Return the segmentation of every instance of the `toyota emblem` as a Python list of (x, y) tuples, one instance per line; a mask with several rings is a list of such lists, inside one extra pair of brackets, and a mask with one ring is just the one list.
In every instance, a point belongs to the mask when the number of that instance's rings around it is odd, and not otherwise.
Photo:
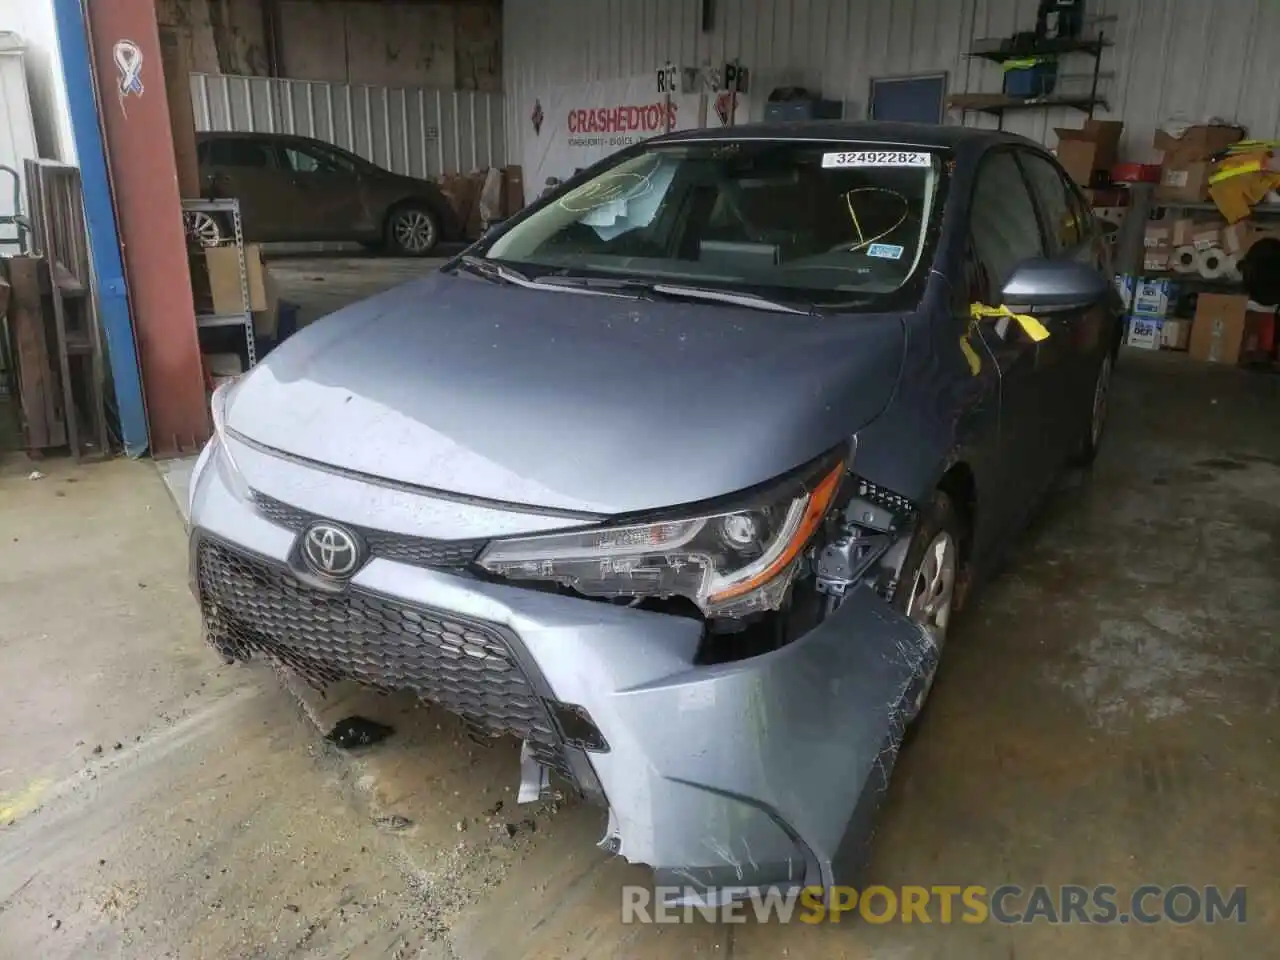
[(361, 554), (359, 543), (353, 534), (339, 526), (329, 523), (315, 523), (304, 532), (301, 552), (308, 565), (319, 575), (334, 579), (345, 578), (354, 572), (360, 564)]

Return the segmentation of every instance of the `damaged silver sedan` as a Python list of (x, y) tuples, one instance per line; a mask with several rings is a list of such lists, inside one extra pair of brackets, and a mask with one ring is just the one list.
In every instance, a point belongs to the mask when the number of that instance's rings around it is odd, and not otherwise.
[(300, 333), (213, 399), (215, 437), (201, 456), (191, 491), (191, 572), (210, 643), (230, 661), (263, 655), (318, 685), (343, 680), (412, 693), (461, 715), (476, 730), (523, 740), (522, 799), (537, 798), (553, 772), (610, 811), (604, 847), (654, 869), (657, 880), (714, 899), (723, 888), (823, 886), (856, 882), (903, 734), (928, 695), (951, 617), (968, 586), (997, 560), (1066, 462), (1091, 460), (1101, 438), (1120, 327), (1102, 240), (1083, 197), (1040, 146), (1010, 135), (950, 128), (861, 123), (685, 132), (634, 146), (577, 175), (432, 275), (344, 309)]

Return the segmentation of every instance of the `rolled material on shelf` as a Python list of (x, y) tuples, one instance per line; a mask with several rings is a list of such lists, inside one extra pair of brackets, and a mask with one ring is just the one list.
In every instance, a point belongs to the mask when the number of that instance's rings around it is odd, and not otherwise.
[(1201, 278), (1212, 280), (1227, 279), (1229, 267), (1227, 254), (1220, 249), (1214, 247), (1195, 253), (1196, 260), (1195, 269)]
[(1238, 282), (1242, 281), (1243, 277), (1239, 262), (1239, 257), (1233, 254), (1225, 254), (1226, 276), (1230, 280)]
[(1195, 273), (1197, 269), (1197, 263), (1198, 251), (1190, 245), (1176, 247), (1170, 259), (1170, 267), (1174, 272), (1183, 273)]

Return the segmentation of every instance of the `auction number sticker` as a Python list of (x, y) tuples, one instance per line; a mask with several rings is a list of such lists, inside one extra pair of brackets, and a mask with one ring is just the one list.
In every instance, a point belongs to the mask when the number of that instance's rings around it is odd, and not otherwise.
[(822, 168), (869, 167), (930, 167), (932, 162), (931, 154), (923, 152), (883, 151), (854, 151), (825, 153), (822, 159)]

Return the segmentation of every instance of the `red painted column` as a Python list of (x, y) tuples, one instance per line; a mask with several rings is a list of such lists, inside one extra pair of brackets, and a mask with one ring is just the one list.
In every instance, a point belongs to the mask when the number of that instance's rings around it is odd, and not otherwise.
[(152, 456), (165, 457), (195, 452), (211, 435), (170, 123), (163, 73), (154, 0), (88, 0), (87, 10), (98, 92), (146, 402)]

